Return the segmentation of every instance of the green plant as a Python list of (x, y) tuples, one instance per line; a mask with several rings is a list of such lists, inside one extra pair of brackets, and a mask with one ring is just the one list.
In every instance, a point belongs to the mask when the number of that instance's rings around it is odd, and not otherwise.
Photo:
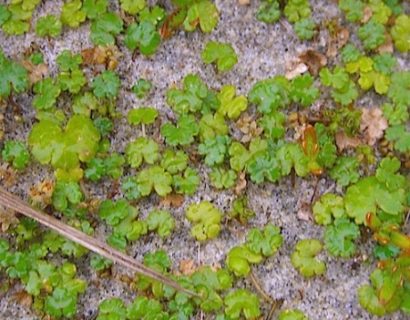
[(254, 319), (258, 317), (261, 313), (259, 307), (259, 300), (256, 295), (244, 289), (238, 289), (233, 291), (232, 291), (226, 296), (224, 301), (225, 307), (225, 314), (232, 319), (239, 319), (243, 315), (247, 319)]
[(180, 117), (178, 121), (176, 126), (169, 123), (164, 124), (161, 128), (161, 134), (165, 139), (167, 144), (171, 146), (184, 145), (189, 145), (194, 141), (194, 137), (199, 134), (199, 128), (197, 123), (195, 119), (192, 115), (185, 115)]
[(120, 0), (121, 6), (122, 9), (126, 12), (132, 15), (134, 15), (136, 14), (145, 8), (146, 4), (146, 1), (144, 0)]
[(203, 241), (217, 237), (219, 233), (221, 228), (220, 224), (222, 216), (221, 212), (213, 205), (209, 201), (204, 201), (197, 204), (192, 204), (187, 208), (186, 212), (186, 216), (188, 220), (194, 224), (191, 230), (191, 234), (199, 241)]
[(281, 15), (281, 12), (279, 6), (279, 2), (276, 0), (263, 0), (258, 8), (256, 16), (258, 20), (259, 20), (266, 23), (273, 23), (278, 21)]
[(237, 177), (236, 173), (232, 170), (227, 170), (223, 168), (219, 167), (214, 167), (209, 175), (211, 182), (211, 183), (215, 188), (220, 189), (228, 189), (234, 186), (236, 181)]
[(108, 13), (104, 13), (91, 23), (90, 35), (92, 42), (96, 45), (114, 45), (115, 41), (115, 37), (123, 30), (123, 22), (121, 18), (114, 13), (110, 12), (106, 12)]
[(13, 167), (18, 170), (22, 170), (26, 168), (30, 160), (30, 155), (25, 144), (23, 142), (15, 140), (8, 140), (4, 143), (4, 147), (1, 154), (4, 161), (11, 163)]
[(40, 81), (35, 84), (33, 88), (36, 95), (33, 100), (33, 105), (38, 111), (42, 110), (47, 111), (51, 110), (55, 106), (57, 99), (61, 93), (61, 89), (58, 85), (54, 83), (53, 79), (49, 78)]
[(216, 109), (217, 105), (214, 105), (218, 103), (214, 101), (216, 98), (203, 82), (199, 76), (195, 74), (189, 74), (184, 77), (183, 83), (183, 89), (174, 88), (170, 88), (167, 92), (167, 103), (179, 114), (184, 114), (190, 112), (204, 111), (210, 109)]
[(410, 19), (408, 15), (403, 14), (396, 18), (395, 23), (395, 24), (391, 30), (391, 34), (394, 41), (395, 47), (401, 52), (408, 52), (410, 49), (409, 39), (408, 32), (405, 31), (408, 30), (410, 26)]
[(316, 201), (313, 207), (313, 215), (316, 223), (323, 225), (329, 225), (334, 219), (343, 217), (346, 215), (344, 207), (344, 202), (342, 197), (331, 193), (323, 194), (320, 199)]
[(41, 37), (49, 36), (52, 37), (56, 37), (60, 35), (62, 30), (62, 24), (61, 22), (56, 16), (52, 15), (46, 15), (48, 16), (41, 17), (38, 21), (36, 25), (36, 34)]
[(150, 194), (153, 188), (159, 196), (164, 196), (170, 193), (172, 190), (171, 183), (172, 185), (172, 176), (162, 168), (159, 166), (152, 166), (148, 168), (141, 171), (137, 176), (137, 180), (138, 188), (140, 192), (141, 196), (146, 196)]
[(206, 64), (210, 64), (215, 62), (217, 67), (218, 72), (223, 72), (231, 70), (238, 60), (237, 56), (234, 50), (230, 44), (223, 43), (214, 41), (209, 41), (206, 45), (201, 55), (202, 59)]
[(108, 1), (106, 0), (84, 0), (83, 3), (82, 9), (85, 13), (87, 17), (88, 18), (92, 20), (96, 19), (103, 15), (107, 10), (108, 5)]
[(251, 218), (255, 216), (255, 212), (248, 207), (248, 201), (246, 197), (240, 197), (235, 199), (232, 203), (232, 207), (228, 214), (231, 217), (239, 220), (242, 224), (246, 224), (250, 218)]
[(83, 4), (81, 0), (72, 0), (65, 3), (64, 4), (62, 8), (61, 15), (61, 22), (66, 25), (71, 26), (69, 27), (75, 28), (79, 27), (80, 24), (85, 21), (86, 17), (86, 14), (82, 9)]
[(205, 163), (209, 166), (213, 166), (217, 164), (221, 164), (224, 160), (226, 154), (227, 154), (229, 146), (231, 142), (230, 138), (227, 136), (217, 136), (213, 138), (205, 140), (204, 142), (198, 146), (198, 151), (200, 155), (205, 155)]
[(144, 137), (140, 137), (133, 141), (128, 144), (125, 152), (127, 157), (127, 161), (129, 165), (133, 168), (137, 168), (141, 165), (143, 161), (149, 164), (154, 164), (159, 158), (159, 148), (157, 143), (151, 139), (148, 139)]
[(11, 60), (7, 59), (1, 49), (0, 52), (0, 98), (7, 98), (14, 90), (16, 93), (20, 93), (27, 89), (28, 85), (28, 77), (27, 72), (22, 66), (15, 62)]
[(359, 237), (359, 229), (357, 225), (351, 222), (346, 218), (338, 218), (334, 220), (332, 225), (327, 226), (325, 231), (324, 238), (325, 247), (330, 254), (334, 256), (340, 256), (344, 258), (351, 257), (355, 253), (356, 249), (355, 245), (352, 241)]
[(336, 67), (332, 72), (327, 68), (321, 69), (320, 74), (320, 78), (322, 83), (326, 86), (331, 86), (333, 89), (331, 93), (332, 96), (335, 101), (343, 105), (347, 105), (353, 102), (358, 96), (358, 92), (354, 83), (349, 77), (347, 73), (344, 69), (340, 67)]
[(186, 31), (194, 31), (198, 25), (203, 32), (208, 33), (212, 31), (216, 26), (218, 22), (219, 18), (219, 14), (215, 4), (208, 0), (201, 0), (199, 1), (188, 1), (189, 8), (187, 8), (186, 15), (183, 21), (183, 26)]
[(132, 88), (132, 92), (133, 91), (137, 98), (141, 99), (147, 96), (147, 95), (152, 88), (153, 87), (152, 83), (148, 80), (144, 79), (139, 79), (134, 85)]
[(169, 236), (173, 230), (175, 226), (175, 221), (171, 214), (169, 212), (161, 210), (153, 210), (155, 211), (150, 212), (146, 220), (147, 226), (149, 231), (151, 231), (156, 230), (156, 231), (160, 237), (164, 238)]
[(295, 250), (291, 256), (291, 261), (293, 266), (305, 277), (311, 277), (317, 275), (321, 275), (325, 273), (326, 269), (325, 263), (316, 258), (316, 255), (322, 251), (323, 246), (319, 240), (313, 239), (305, 239), (299, 241), (296, 245)]
[(111, 99), (115, 98), (118, 94), (119, 88), (121, 83), (119, 78), (117, 74), (112, 71), (104, 71), (98, 76), (93, 80), (92, 85), (94, 95), (98, 98), (104, 98)]
[(281, 311), (278, 317), (278, 320), (307, 320), (309, 319), (305, 316), (303, 312), (297, 309), (289, 309)]
[(147, 56), (151, 55), (155, 53), (160, 43), (160, 35), (156, 29), (155, 25), (149, 21), (143, 21), (139, 24), (133, 24), (128, 27), (124, 41), (126, 46), (132, 51), (135, 51), (137, 48), (143, 54)]
[(147, 107), (142, 107), (144, 108), (133, 109), (128, 112), (127, 119), (129, 124), (136, 125), (142, 124), (143, 125), (150, 124), (154, 123), (156, 119), (158, 116), (158, 112), (156, 109)]
[(219, 107), (217, 112), (223, 115), (228, 117), (230, 119), (237, 119), (242, 112), (246, 110), (248, 106), (248, 102), (246, 97), (242, 95), (236, 97), (236, 87), (229, 85), (224, 85), (221, 89), (217, 96), (220, 103)]

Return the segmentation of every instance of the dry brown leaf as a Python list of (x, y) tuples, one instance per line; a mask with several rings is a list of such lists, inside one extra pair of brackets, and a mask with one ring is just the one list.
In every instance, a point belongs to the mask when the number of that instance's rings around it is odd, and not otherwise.
[(362, 23), (364, 24), (368, 22), (371, 18), (373, 14), (372, 9), (368, 6), (366, 6), (363, 11), (363, 16), (361, 20)]
[(308, 49), (300, 55), (299, 54), (299, 59), (308, 66), (309, 72), (313, 75), (317, 75), (321, 68), (327, 64), (327, 60), (326, 56), (316, 50)]
[(16, 180), (16, 171), (10, 166), (6, 163), (4, 163), (0, 165), (0, 180), (4, 187), (9, 187), (15, 184)]
[(54, 190), (54, 183), (52, 180), (46, 179), (36, 184), (36, 185), (30, 188), (29, 194), (32, 204), (35, 206), (44, 209), (47, 205), (51, 204), (52, 195)]
[(288, 64), (287, 64), (286, 68), (287, 72), (286, 71), (285, 77), (289, 80), (291, 80), (300, 75), (308, 71), (308, 66), (304, 63), (298, 59), (294, 61)]
[(394, 50), (392, 38), (389, 34), (385, 34), (385, 41), (382, 45), (377, 48), (378, 53), (382, 54), (385, 53), (393, 53)]
[(164, 206), (169, 207), (180, 208), (184, 201), (184, 196), (180, 194), (177, 194), (173, 193), (161, 198), (160, 203), (160, 204)]
[(43, 63), (36, 65), (34, 65), (31, 61), (27, 60), (25, 60), (20, 64), (28, 71), (29, 75), (29, 80), (31, 84), (33, 84), (45, 78), (48, 74), (48, 69), (47, 65)]
[(87, 65), (95, 65), (102, 64), (106, 66), (108, 70), (113, 70), (117, 67), (119, 58), (123, 55), (120, 52), (117, 47), (113, 45), (114, 46), (106, 46), (108, 47), (101, 46), (97, 46), (93, 48), (89, 48), (82, 50), (81, 54), (83, 59), (83, 63)]
[(0, 206), (0, 231), (2, 232), (6, 232), (10, 227), (11, 226), (17, 224), (19, 221), (17, 217), (16, 218), (16, 213), (12, 210)]
[(241, 142), (245, 143), (249, 142), (253, 138), (259, 136), (263, 131), (263, 129), (257, 126), (257, 124), (253, 117), (246, 113), (244, 113), (241, 117), (236, 123), (237, 128), (243, 133), (242, 139), (241, 137)]
[(310, 204), (306, 202), (302, 202), (297, 213), (297, 217), (299, 220), (308, 221), (313, 221), (312, 211), (311, 206)]
[(234, 191), (236, 195), (240, 195), (246, 189), (247, 183), (246, 176), (245, 172), (241, 172), (239, 175)]
[(27, 308), (30, 308), (33, 302), (33, 299), (31, 295), (26, 292), (26, 291), (23, 290), (15, 293), (14, 292), (13, 299), (14, 300), (20, 305)]
[(179, 271), (184, 275), (188, 276), (192, 274), (196, 271), (197, 267), (194, 261), (190, 259), (183, 259), (185, 260), (181, 260), (179, 264)]
[(331, 58), (335, 57), (343, 46), (348, 42), (350, 36), (349, 29), (345, 28), (338, 27), (336, 31), (330, 36), (326, 55)]
[(374, 145), (378, 139), (382, 138), (385, 130), (388, 126), (387, 120), (383, 116), (382, 110), (379, 108), (370, 108), (372, 109), (363, 108), (362, 111), (360, 129), (366, 141), (369, 145)]
[(238, 0), (238, 4), (242, 6), (249, 5), (250, 4), (250, 0)]
[(338, 132), (337, 132), (335, 136), (336, 144), (340, 152), (346, 149), (353, 148), (354, 148), (361, 144), (361, 140), (359, 138), (355, 137), (350, 137), (347, 135), (342, 131)]

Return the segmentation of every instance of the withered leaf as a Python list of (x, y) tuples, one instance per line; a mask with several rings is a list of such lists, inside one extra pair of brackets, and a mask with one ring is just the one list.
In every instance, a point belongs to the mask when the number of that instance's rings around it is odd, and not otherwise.
[(160, 203), (162, 205), (167, 207), (171, 207), (178, 208), (183, 204), (184, 200), (184, 196), (179, 194), (178, 194), (173, 193), (161, 198)]
[(19, 221), (17, 217), (16, 218), (16, 214), (14, 211), (4, 207), (0, 206), (0, 231), (2, 232), (6, 232), (10, 227), (11, 226), (17, 224)]
[(360, 130), (366, 142), (370, 145), (374, 145), (378, 139), (382, 138), (385, 130), (388, 126), (387, 120), (383, 116), (383, 111), (379, 108), (363, 108), (361, 118)]
[(305, 64), (308, 66), (309, 72), (313, 75), (317, 75), (321, 68), (327, 64), (327, 60), (326, 56), (315, 50), (309, 49), (305, 51), (300, 55), (299, 54), (299, 59)]
[(361, 144), (361, 140), (359, 138), (355, 137), (350, 137), (347, 135), (342, 131), (338, 132), (337, 132), (335, 136), (336, 144), (339, 151), (342, 151), (346, 149), (353, 148), (354, 148)]

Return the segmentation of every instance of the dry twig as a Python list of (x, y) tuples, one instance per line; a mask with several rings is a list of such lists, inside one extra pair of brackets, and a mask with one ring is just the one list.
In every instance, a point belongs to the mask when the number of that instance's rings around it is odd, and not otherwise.
[(108, 259), (133, 271), (153, 279), (193, 296), (198, 296), (197, 294), (180, 286), (179, 284), (158, 272), (153, 270), (138, 262), (132, 258), (121, 252), (112, 248), (105, 243), (90, 236), (68, 225), (53, 217), (43, 213), (31, 207), (19, 198), (13, 195), (4, 189), (0, 187), (0, 204), (10, 209), (20, 213), (34, 220), (58, 233), (64, 237)]

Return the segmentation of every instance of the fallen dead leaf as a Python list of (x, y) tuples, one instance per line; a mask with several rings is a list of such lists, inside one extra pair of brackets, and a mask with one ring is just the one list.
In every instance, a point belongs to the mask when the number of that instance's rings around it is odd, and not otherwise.
[(51, 180), (47, 179), (38, 183), (32, 187), (30, 188), (29, 193), (30, 198), (33, 205), (42, 209), (51, 204), (51, 200), (54, 189), (54, 182)]
[(93, 48), (88, 48), (81, 51), (81, 54), (83, 59), (83, 63), (87, 65), (105, 65), (109, 70), (113, 70), (117, 67), (119, 59), (122, 55), (118, 48), (113, 45), (108, 47), (101, 46), (97, 46)]
[(299, 60), (301, 59), (298, 59), (288, 64), (286, 68), (287, 72), (286, 71), (285, 77), (289, 80), (291, 80), (296, 77), (308, 71), (308, 66), (304, 63)]
[(339, 52), (342, 47), (347, 43), (350, 37), (349, 29), (341, 27), (338, 27), (336, 30), (329, 38), (328, 46), (326, 56), (332, 58), (336, 56)]
[(313, 221), (312, 211), (311, 206), (310, 204), (306, 202), (302, 202), (297, 213), (297, 217), (299, 220), (308, 221)]
[(162, 205), (167, 207), (171, 207), (178, 208), (183, 204), (184, 200), (184, 196), (182, 195), (173, 193), (161, 198), (160, 203)]
[(241, 117), (236, 123), (237, 128), (243, 133), (243, 135), (241, 139), (241, 142), (246, 143), (252, 140), (252, 138), (259, 136), (263, 131), (263, 129), (259, 127), (253, 117), (246, 113), (244, 113)]
[(242, 6), (249, 5), (250, 4), (250, 0), (238, 0), (238, 4)]
[(184, 259), (180, 261), (179, 266), (179, 271), (184, 275), (188, 276), (192, 274), (196, 271), (197, 268), (194, 261), (190, 259)]
[(335, 138), (337, 147), (340, 152), (346, 149), (353, 148), (354, 148), (361, 144), (361, 140), (359, 138), (355, 137), (350, 137), (347, 135), (342, 131), (336, 133)]
[(29, 75), (29, 81), (32, 85), (33, 84), (45, 78), (48, 74), (48, 69), (47, 65), (43, 63), (36, 65), (34, 65), (31, 61), (27, 60), (23, 60), (21, 64), (28, 71)]
[(13, 299), (14, 300), (20, 305), (27, 308), (30, 308), (33, 302), (33, 299), (31, 295), (26, 292), (26, 291), (23, 290), (15, 293), (14, 292)]
[(363, 15), (361, 21), (364, 24), (368, 22), (371, 18), (373, 14), (372, 9), (368, 6), (366, 6), (363, 11)]
[(16, 212), (7, 208), (0, 206), (0, 231), (2, 232), (6, 232), (10, 227), (11, 226), (17, 224), (19, 221), (17, 217), (16, 216)]
[(383, 116), (382, 110), (379, 108), (372, 108), (368, 109), (363, 107), (361, 118), (360, 130), (362, 133), (364, 138), (369, 145), (374, 145), (378, 139), (382, 138), (385, 130), (388, 126), (387, 120)]
[(299, 59), (305, 64), (308, 66), (309, 72), (313, 75), (317, 75), (322, 67), (326, 65), (327, 64), (327, 60), (326, 56), (316, 50), (308, 49), (300, 55), (299, 54)]
[(245, 172), (241, 172), (239, 175), (234, 191), (236, 195), (240, 195), (246, 189), (247, 183), (246, 176)]
[(382, 45), (377, 48), (378, 53), (382, 54), (385, 53), (393, 53), (394, 50), (392, 37), (388, 34), (385, 34), (385, 41)]
[(0, 180), (5, 187), (9, 187), (15, 184), (16, 180), (16, 171), (10, 166), (6, 163), (4, 163), (0, 165)]

